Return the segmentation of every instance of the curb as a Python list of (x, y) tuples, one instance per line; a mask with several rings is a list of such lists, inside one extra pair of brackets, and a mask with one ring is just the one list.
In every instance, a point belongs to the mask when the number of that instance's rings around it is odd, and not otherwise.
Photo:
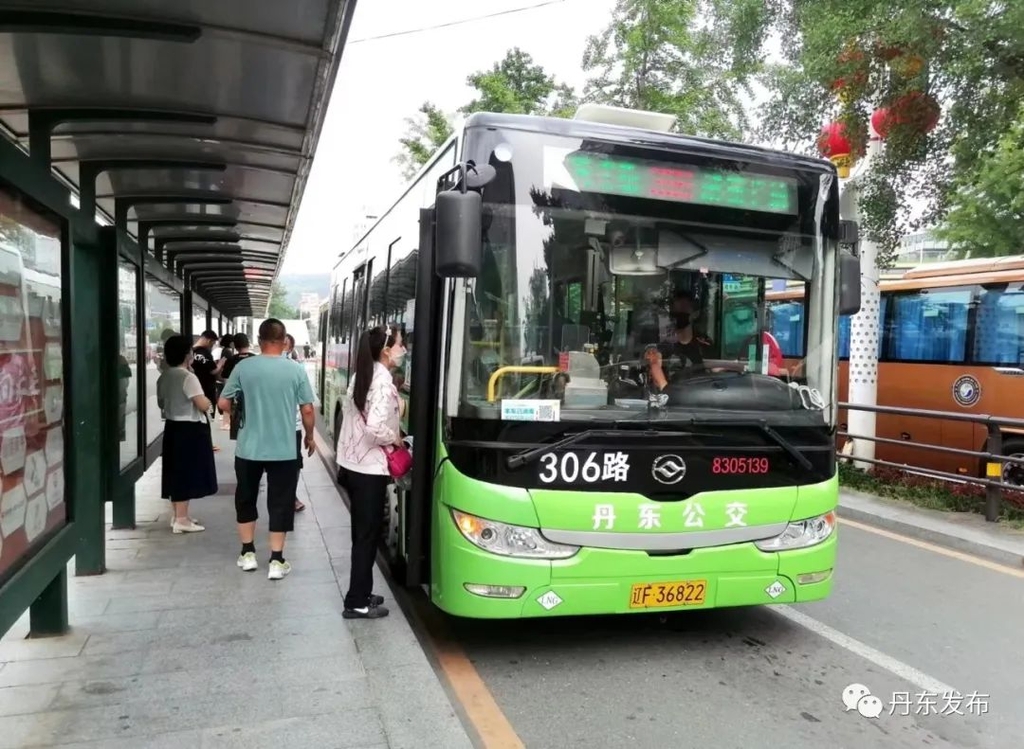
[(938, 530), (923, 527), (919, 525), (881, 515), (870, 511), (852, 507), (839, 503), (838, 512), (840, 520), (844, 518), (894, 532), (951, 549), (981, 557), (1009, 567), (1018, 569), (1024, 566), (1024, 555), (1002, 547), (973, 540)]

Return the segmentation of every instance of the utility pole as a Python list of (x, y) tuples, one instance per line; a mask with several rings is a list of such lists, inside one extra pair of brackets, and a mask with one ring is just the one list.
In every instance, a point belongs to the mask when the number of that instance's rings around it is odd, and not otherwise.
[[(859, 248), (861, 271), (861, 310), (850, 320), (850, 341), (847, 401), (854, 405), (877, 406), (878, 355), (880, 320), (880, 300), (878, 258), (878, 245), (862, 233)], [(841, 188), (840, 199), (840, 210), (843, 218), (860, 222), (859, 202), (861, 194), (861, 180), (869, 173), (873, 162), (880, 155), (882, 140), (871, 127), (865, 157), (859, 163), (856, 170)], [(876, 416), (875, 412), (850, 409), (847, 414), (848, 434), (853, 435), (852, 451), (856, 467), (870, 471), (874, 464), (863, 461), (875, 458)]]

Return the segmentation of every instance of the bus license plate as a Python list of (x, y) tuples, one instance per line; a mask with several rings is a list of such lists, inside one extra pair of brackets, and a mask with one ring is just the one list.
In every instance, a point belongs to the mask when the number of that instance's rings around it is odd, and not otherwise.
[(630, 604), (630, 608), (657, 608), (698, 605), (704, 604), (706, 595), (707, 580), (686, 580), (671, 582), (638, 584), (632, 585)]

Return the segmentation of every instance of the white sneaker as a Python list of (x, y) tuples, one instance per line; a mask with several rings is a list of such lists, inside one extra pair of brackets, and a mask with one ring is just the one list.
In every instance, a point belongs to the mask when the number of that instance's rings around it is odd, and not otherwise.
[(290, 563), (286, 561), (284, 562), (274, 560), (270, 562), (268, 574), (268, 580), (281, 580), (290, 573), (291, 569)]
[[(170, 525), (173, 530), (174, 524), (175, 526), (176, 519), (172, 513), (170, 520)], [(196, 518), (188, 517), (187, 520), (194, 524), (198, 524), (198, 520)]]
[(247, 553), (239, 555), (236, 565), (244, 571), (254, 571), (259, 567), (255, 552), (247, 552)]
[(180, 522), (176, 519), (172, 524), (172, 532), (176, 534), (183, 533), (201, 532), (205, 530), (204, 526), (197, 524), (192, 518), (186, 518), (186, 521)]

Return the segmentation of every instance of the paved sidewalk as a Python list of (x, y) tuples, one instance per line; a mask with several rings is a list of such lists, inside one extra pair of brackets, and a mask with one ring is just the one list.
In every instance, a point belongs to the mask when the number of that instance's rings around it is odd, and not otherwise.
[[(72, 633), (60, 638), (27, 640), (27, 614), (0, 642), (0, 749), (52, 746), (79, 747), (259, 749), (373, 747), (455, 749), (472, 745), (429, 661), (398, 606), (390, 604), (391, 616), (379, 621), (345, 621), (340, 614), (349, 571), (349, 515), (319, 457), (307, 458), (299, 493), (308, 508), (298, 515), (285, 552), (294, 572), (281, 582), (268, 581), (265, 505), (262, 499), (257, 547), (261, 569), (244, 574), (235, 565), (239, 545), (234, 525), (232, 451), (226, 432), (214, 431), (223, 449), (218, 455), (220, 495), (193, 502), (191, 513), (208, 528), (204, 533), (172, 535), (169, 503), (159, 499), (159, 463), (138, 484), (138, 529), (108, 532), (107, 575), (83, 578), (70, 577)], [(377, 591), (393, 604), (392, 594), (378, 573)]]
[(977, 513), (946, 512), (918, 507), (908, 502), (902, 502), (848, 489), (842, 489), (840, 494), (839, 517), (865, 523), (972, 554), (1015, 567), (1024, 566), (1024, 533), (1002, 523), (990, 523)]

